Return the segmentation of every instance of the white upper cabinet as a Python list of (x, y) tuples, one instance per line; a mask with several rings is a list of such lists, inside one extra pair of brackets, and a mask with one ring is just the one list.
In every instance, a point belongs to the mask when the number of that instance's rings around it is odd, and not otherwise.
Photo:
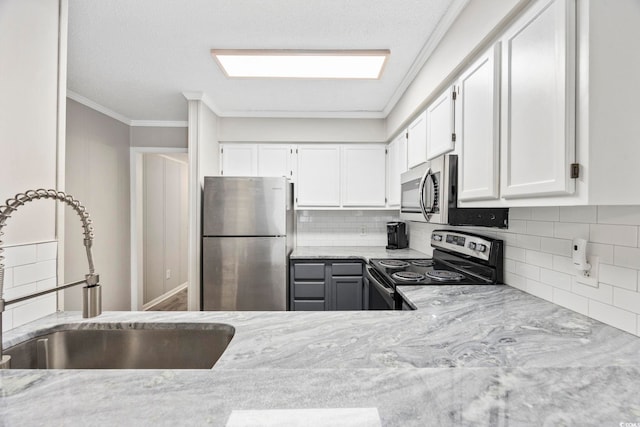
[(223, 176), (257, 176), (258, 170), (258, 150), (256, 144), (226, 143), (220, 145), (221, 154), (220, 159), (220, 174)]
[(331, 144), (316, 144), (312, 145), (298, 145), (297, 166), (298, 171), (296, 191), (296, 203), (298, 207), (339, 207), (341, 202), (340, 193), (340, 146)]
[(426, 109), (426, 159), (430, 160), (454, 149), (455, 136), (454, 135), (454, 107), (455, 93), (454, 88), (449, 88), (436, 98)]
[(400, 207), (401, 183), (400, 178), (401, 174), (407, 170), (407, 141), (406, 132), (402, 132), (387, 147), (388, 152), (387, 161), (387, 205), (390, 207)]
[(501, 39), (502, 50), (501, 137), (501, 196), (506, 199), (513, 198), (564, 195), (573, 193), (576, 183), (571, 179), (570, 166), (575, 160), (575, 2), (570, 0), (547, 0), (536, 3), (519, 18), (506, 32)]
[(458, 95), (456, 101), (456, 132), (459, 156), (458, 197), (459, 201), (488, 200), (495, 200), (499, 198), (499, 112), (500, 44), (497, 43), (462, 73), (458, 81)]
[(286, 144), (258, 144), (258, 164), (257, 175), (263, 177), (286, 177), (293, 180), (292, 157), (294, 148), (290, 145)]
[(407, 157), (408, 161), (407, 166), (411, 168), (427, 161), (427, 146), (426, 142), (427, 138), (427, 113), (425, 111), (416, 118), (409, 126), (407, 130)]
[(356, 207), (360, 206), (373, 207), (378, 206), (383, 208), (386, 204), (385, 190), (386, 186), (386, 163), (385, 146), (380, 144), (372, 145), (354, 145), (342, 145), (342, 174), (341, 178), (342, 186), (342, 205), (346, 207)]

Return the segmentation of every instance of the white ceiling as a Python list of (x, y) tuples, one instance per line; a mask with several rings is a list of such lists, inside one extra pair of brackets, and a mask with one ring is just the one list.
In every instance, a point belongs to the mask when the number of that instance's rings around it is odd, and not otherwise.
[[(187, 105), (183, 92), (203, 92), (218, 115), (234, 117), (386, 117), (426, 59), (440, 36), (466, 2), (462, 0), (96, 0), (69, 0), (68, 70), (68, 90), (132, 120), (187, 120)], [(373, 81), (338, 80), (232, 79), (225, 78), (210, 55), (211, 48), (229, 49), (389, 49), (391, 54), (381, 80)]]

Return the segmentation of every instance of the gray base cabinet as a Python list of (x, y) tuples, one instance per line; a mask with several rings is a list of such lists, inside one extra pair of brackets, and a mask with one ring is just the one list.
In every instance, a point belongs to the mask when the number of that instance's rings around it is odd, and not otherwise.
[(359, 260), (315, 260), (290, 260), (290, 309), (295, 311), (359, 310), (363, 310), (363, 262)]

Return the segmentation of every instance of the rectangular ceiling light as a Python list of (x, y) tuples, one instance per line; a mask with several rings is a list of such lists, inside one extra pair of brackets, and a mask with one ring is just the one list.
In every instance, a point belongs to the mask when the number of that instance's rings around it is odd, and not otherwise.
[(214, 49), (210, 52), (226, 76), (233, 78), (292, 78), (315, 79), (379, 79), (390, 52), (389, 50), (222, 50)]

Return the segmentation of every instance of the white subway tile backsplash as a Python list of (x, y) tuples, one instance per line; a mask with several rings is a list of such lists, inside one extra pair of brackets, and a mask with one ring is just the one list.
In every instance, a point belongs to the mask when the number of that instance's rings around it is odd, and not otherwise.
[(13, 268), (6, 268), (4, 272), (4, 287), (5, 289), (9, 288), (13, 286)]
[(588, 315), (588, 298), (570, 292), (562, 289), (554, 288), (553, 291), (553, 302), (557, 304), (582, 314), (584, 315)]
[(609, 245), (589, 242), (587, 246), (587, 254), (590, 255), (599, 257), (599, 262), (609, 264), (614, 264), (614, 245)]
[(599, 281), (605, 283), (621, 288), (633, 291), (637, 291), (638, 270), (621, 267), (605, 264), (600, 264), (599, 277)]
[(532, 218), (532, 208), (528, 207), (514, 207), (509, 209), (509, 221), (511, 226), (512, 220), (528, 220)]
[(618, 266), (632, 268), (640, 271), (640, 248), (633, 248), (621, 246), (614, 246), (614, 264)]
[(601, 283), (599, 284), (598, 288), (596, 288), (578, 283), (574, 278), (572, 282), (572, 292), (586, 297), (592, 300), (596, 300), (608, 304), (612, 304), (613, 298), (613, 287), (609, 285)]
[(611, 224), (640, 225), (640, 206), (599, 206), (597, 220), (598, 223)]
[(18, 266), (35, 263), (37, 260), (36, 245), (20, 245), (18, 246), (11, 246), (5, 247), (4, 252), (4, 256), (5, 258), (4, 263), (5, 267), (11, 267)]
[(526, 229), (528, 234), (537, 236), (541, 236), (554, 237), (554, 225), (552, 222), (538, 221), (527, 221)]
[(535, 220), (544, 221), (560, 221), (559, 214), (559, 207), (537, 207), (532, 209), (531, 219)]
[(525, 262), (526, 252), (524, 249), (508, 245), (506, 245), (504, 249), (504, 257), (508, 259), (511, 259), (516, 261), (520, 261)]
[(297, 246), (385, 246), (387, 238), (386, 231), (386, 223), (390, 221), (398, 221), (397, 213), (393, 211), (298, 211)]
[(526, 233), (526, 225), (527, 221), (521, 220), (515, 220), (510, 218), (509, 221), (508, 230), (509, 232), (518, 233)]
[(540, 274), (540, 268), (536, 266), (528, 264), (521, 262), (516, 262), (516, 274), (517, 274), (526, 278), (535, 280), (539, 280)]
[(507, 272), (511, 273), (515, 273), (516, 268), (515, 265), (516, 265), (514, 260), (504, 258), (504, 271)]
[(509, 273), (505, 272), (504, 275), (504, 280), (506, 284), (515, 288), (519, 289), (523, 291), (526, 291), (526, 278), (523, 277), (516, 274)]
[(13, 327), (19, 326), (37, 319), (45, 315), (53, 313), (56, 311), (56, 303), (57, 301), (55, 293), (47, 295), (30, 300), (13, 308)]
[(564, 256), (553, 255), (553, 270), (571, 275), (575, 274), (577, 270), (576, 270), (570, 257), (562, 257)]
[(606, 304), (597, 301), (589, 300), (589, 316), (608, 324), (633, 334), (638, 334), (637, 323), (637, 317), (634, 313)]
[(37, 261), (56, 260), (57, 258), (57, 242), (53, 241), (55, 242), (40, 243), (36, 245)]
[(566, 291), (571, 291), (571, 286), (572, 280), (570, 275), (565, 273), (558, 272), (553, 270), (543, 268), (540, 271), (540, 281), (553, 287), (562, 289)]
[(593, 223), (597, 222), (597, 206), (568, 206), (566, 207), (559, 207), (559, 221), (564, 222)]
[(517, 245), (521, 248), (533, 250), (539, 250), (541, 246), (541, 237), (524, 234), (518, 234), (517, 237)]
[(613, 244), (623, 246), (628, 246), (637, 247), (638, 242), (637, 233), (638, 228), (634, 226), (618, 225), (590, 224), (590, 233), (589, 240), (596, 243)]
[(549, 301), (553, 301), (553, 288), (550, 286), (539, 282), (534, 280), (528, 279), (526, 283), (526, 291), (538, 297)]
[(37, 291), (37, 286), (35, 281), (31, 283), (23, 284), (24, 285), (15, 286), (11, 288), (5, 289), (4, 294), (4, 300), (8, 301), (33, 293)]
[(549, 254), (537, 251), (527, 250), (525, 256), (525, 262), (532, 265), (547, 268), (552, 268), (553, 258), (552, 254)]
[(548, 253), (558, 255), (567, 256), (571, 256), (571, 240), (552, 238), (546, 237), (542, 237), (541, 242), (540, 251)]
[(578, 238), (589, 239), (589, 235), (590, 229), (589, 224), (577, 223), (571, 223), (556, 222), (554, 225), (554, 237), (559, 238), (573, 240), (574, 238)]
[(640, 315), (640, 293), (626, 290), (624, 289), (614, 288), (613, 300), (613, 304), (618, 307), (635, 313)]
[(14, 267), (14, 286), (19, 286), (30, 283), (33, 283), (41, 279), (39, 276), (39, 272), (38, 265), (35, 263), (31, 264), (23, 265)]

